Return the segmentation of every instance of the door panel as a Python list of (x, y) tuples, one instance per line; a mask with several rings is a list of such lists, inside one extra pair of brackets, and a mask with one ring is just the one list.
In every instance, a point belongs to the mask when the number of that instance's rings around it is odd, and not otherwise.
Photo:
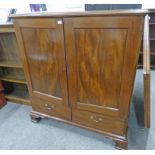
[(59, 59), (58, 55), (57, 46), (56, 41), (57, 43), (56, 33), (55, 29), (38, 29), (28, 28), (24, 28), (21, 30), (23, 35), (23, 39), (25, 46), (27, 56), (31, 79), (32, 81), (32, 87), (33, 91), (39, 92), (43, 94), (46, 94), (59, 97), (62, 98), (62, 96), (60, 88), (60, 80), (58, 59)]
[[(33, 103), (39, 99), (45, 103), (41, 103), (43, 107), (46, 102), (52, 103), (50, 104), (55, 104), (56, 110), (53, 114), (59, 111), (59, 112), (63, 109), (69, 111), (68, 98), (67, 82), (66, 71), (66, 65), (65, 58), (64, 43), (63, 26), (62, 24), (58, 25), (57, 22), (63, 19), (56, 19), (42, 18), (40, 19), (28, 19), (30, 20), (24, 19), (18, 19), (14, 21), (16, 26), (18, 30), (17, 34), (20, 41), (22, 41), (20, 46), (23, 52), (24, 58), (23, 57), (24, 66), (31, 94), (32, 99)], [(32, 106), (36, 107), (36, 103), (32, 104)], [(60, 105), (62, 105), (62, 109), (59, 109)]]
[(110, 29), (75, 29), (75, 43), (77, 55), (77, 69), (78, 73), (77, 78), (78, 95), (77, 93), (78, 102), (83, 103), (93, 104), (95, 105), (109, 107), (118, 109), (118, 102), (117, 100), (119, 96), (120, 89), (121, 77), (123, 65), (124, 52), (125, 48), (127, 33), (127, 29), (114, 29), (116, 30)]
[[(93, 17), (65, 18), (65, 31), (66, 45), (67, 43), (66, 49), (68, 69), (69, 85), (69, 92), (70, 96), (69, 100), (72, 105), (74, 109), (87, 111), (104, 114), (104, 115), (120, 117), (122, 113), (122, 109), (123, 107), (125, 112), (128, 108), (128, 106), (130, 101), (129, 96), (131, 97), (133, 83), (130, 81), (134, 80), (136, 64), (138, 56), (138, 50), (140, 43), (140, 37), (141, 27), (138, 29), (137, 25), (141, 22), (142, 25), (142, 18), (134, 18), (131, 16), (123, 17)], [(132, 60), (126, 64), (126, 60), (129, 54), (132, 56)], [(123, 88), (122, 84), (125, 80), (130, 83), (126, 83), (126, 89)], [(125, 102), (121, 102), (120, 95), (127, 100)], [(132, 32), (137, 31), (138, 37)], [(137, 45), (133, 48), (133, 43)], [(134, 30), (130, 28), (133, 26)], [(125, 73), (126, 70), (130, 72)], [(127, 112), (125, 115), (127, 116)]]

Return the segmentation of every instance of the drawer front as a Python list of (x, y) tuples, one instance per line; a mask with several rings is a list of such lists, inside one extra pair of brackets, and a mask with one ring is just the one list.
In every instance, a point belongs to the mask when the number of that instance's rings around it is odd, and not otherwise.
[(32, 101), (32, 106), (33, 110), (34, 110), (41, 113), (51, 116), (55, 116), (61, 118), (69, 120), (71, 120), (71, 110), (67, 107), (60, 103), (54, 103), (50, 101), (45, 100), (38, 98), (33, 98)]
[(72, 121), (76, 123), (81, 124), (88, 127), (96, 129), (103, 131), (104, 131), (116, 134), (123, 135), (125, 131), (126, 127), (124, 126), (126, 126), (125, 121), (120, 120), (113, 118), (108, 118), (102, 115), (90, 112), (83, 111), (77, 110), (73, 110), (72, 113)]

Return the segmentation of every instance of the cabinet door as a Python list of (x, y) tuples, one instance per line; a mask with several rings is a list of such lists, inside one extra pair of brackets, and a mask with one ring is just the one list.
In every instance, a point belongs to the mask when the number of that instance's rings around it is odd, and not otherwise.
[[(64, 113), (64, 117), (70, 118), (70, 112), (68, 104), (67, 80), (66, 73), (65, 55), (64, 50), (64, 45), (63, 24), (61, 19), (53, 18), (55, 19), (47, 18), (36, 18), (32, 19), (15, 19), (14, 22), (16, 28), (16, 32), (18, 41), (21, 51), (21, 56), (23, 61), (30, 92), (32, 99), (32, 106), (35, 110), (45, 112), (49, 110), (53, 110), (54, 111), (51, 107), (59, 108), (56, 110), (59, 114)], [(43, 108), (47, 108), (45, 109), (42, 111)], [(46, 112), (49, 114), (51, 112)]]
[[(65, 21), (65, 41), (67, 45), (66, 50), (67, 55), (69, 92), (69, 100), (72, 105), (73, 110), (92, 112), (105, 115), (114, 118), (127, 119), (130, 100), (132, 93), (133, 86), (135, 75), (138, 56), (142, 30), (143, 21), (143, 17), (139, 16), (106, 16), (104, 17), (88, 17), (66, 18)], [(73, 120), (74, 118), (74, 111), (73, 113)]]

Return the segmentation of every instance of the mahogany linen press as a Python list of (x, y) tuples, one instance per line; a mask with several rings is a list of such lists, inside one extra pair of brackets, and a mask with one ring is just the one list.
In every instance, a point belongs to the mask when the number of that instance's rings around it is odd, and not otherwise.
[(31, 97), (32, 108), (31, 117), (32, 121), (36, 122), (41, 118), (51, 118), (101, 133), (112, 139), (116, 142), (116, 147), (122, 149), (127, 149), (127, 138), (128, 120), (131, 98), (133, 90), (135, 76), (139, 54), (141, 41), (143, 32), (144, 18), (147, 13), (147, 10), (124, 10), (120, 11), (106, 11), (84, 12), (56, 13), (40, 13), (16, 15), (12, 16), (18, 42), (20, 48), (20, 52), (28, 85), (29, 92)]

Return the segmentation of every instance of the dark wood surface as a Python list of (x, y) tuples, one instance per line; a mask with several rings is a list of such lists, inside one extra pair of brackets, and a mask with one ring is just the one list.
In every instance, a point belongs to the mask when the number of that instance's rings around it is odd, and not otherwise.
[[(68, 96), (67, 83), (66, 70), (65, 53), (64, 44), (63, 29), (63, 25), (58, 25), (57, 20), (61, 21), (62, 23), (62, 19), (49, 19), (24, 19), (15, 22), (15, 26), (20, 27), (20, 33), (17, 32), (17, 39), (21, 38), (22, 42), (20, 46), (23, 53), (21, 54), (23, 60), (27, 75), (28, 83), (32, 100), (34, 104), (33, 103), (33, 108), (38, 111), (47, 112), (47, 108), (52, 106), (51, 103), (55, 107), (48, 111), (55, 111), (59, 114), (64, 111), (66, 111), (63, 116), (67, 118), (71, 118), (71, 114), (70, 109), (68, 103)], [(38, 103), (43, 103), (41, 104)]]
[[(70, 122), (86, 128), (101, 132), (115, 140), (117, 144), (117, 148), (127, 148), (127, 132), (129, 109), (137, 65), (140, 48), (140, 44), (142, 37), (144, 15), (146, 12), (124, 12), (114, 14), (114, 12), (102, 13), (92, 13), (92, 18), (90, 13), (76, 13), (69, 16), (76, 16), (77, 17), (67, 18), (65, 13), (64, 18), (52, 18), (53, 15), (48, 14), (48, 19), (46, 14), (41, 14), (41, 18), (37, 15), (26, 15), (14, 17), (14, 21), (16, 33), (25, 72), (32, 103), (33, 111), (31, 114), (32, 121), (38, 121), (38, 117), (49, 117), (66, 120), (66, 122)], [(55, 14), (54, 17), (61, 16)]]
[(150, 91), (151, 87), (150, 89), (151, 84), (150, 86), (151, 82), (150, 84), (150, 74), (144, 74), (144, 124), (146, 128), (150, 128), (151, 124), (151, 106), (150, 102), (151, 104), (150, 97), (151, 99), (150, 94), (151, 94)]
[(69, 100), (73, 108), (77, 108), (82, 110), (86, 110), (103, 114), (127, 119), (128, 107), (130, 100), (133, 85), (134, 75), (135, 70), (136, 66), (138, 53), (134, 51), (139, 50), (140, 42), (139, 44), (140, 35), (142, 31), (142, 27), (143, 26), (139, 27), (139, 23), (143, 23), (143, 18), (133, 17), (102, 17), (97, 18), (95, 17), (85, 18), (68, 18), (64, 20), (65, 28), (66, 51), (67, 56), (69, 91)]

